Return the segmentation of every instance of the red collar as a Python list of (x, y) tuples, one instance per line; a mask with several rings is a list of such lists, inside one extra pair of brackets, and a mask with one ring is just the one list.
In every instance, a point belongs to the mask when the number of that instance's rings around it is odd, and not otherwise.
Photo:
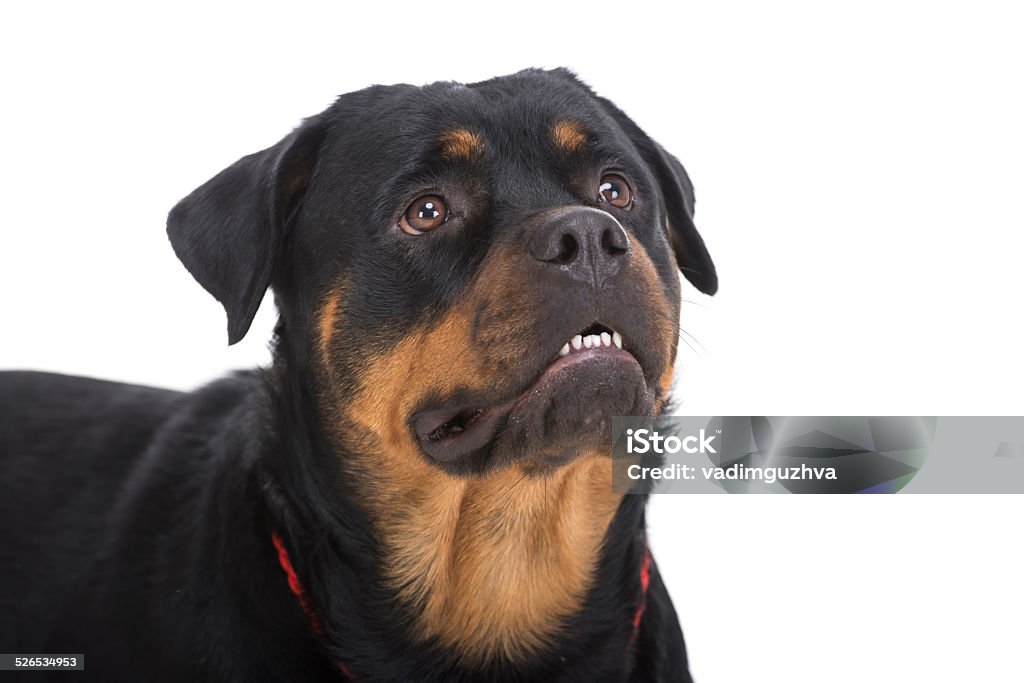
[[(325, 630), (308, 595), (300, 582), (288, 555), (283, 539), (276, 530), (271, 530), (271, 539), (277, 551), (279, 564), (286, 574), (289, 587), (298, 599), (301, 607), (309, 622), (314, 633), (321, 638), (325, 638)], [(345, 678), (354, 679), (353, 675), (344, 663), (339, 661), (337, 664), (341, 673)]]
[[(325, 630), (309, 597), (302, 585), (291, 562), (283, 540), (277, 531), (271, 530), (271, 539), (277, 551), (278, 560), (287, 577), (289, 587), (298, 600), (302, 609), (306, 616), (314, 633), (321, 638), (325, 637)], [(645, 548), (645, 552), (641, 570), (641, 598), (633, 619), (632, 628), (631, 644), (636, 640), (646, 606), (647, 597), (650, 581), (650, 571), (652, 560), (649, 548)], [(354, 680), (354, 676), (344, 663), (338, 661), (339, 670), (344, 677)]]
[(650, 571), (652, 559), (649, 547), (645, 547), (645, 552), (643, 562), (641, 568), (641, 600), (634, 615), (631, 642), (635, 640), (638, 634), (646, 606), (647, 597), (650, 581)]

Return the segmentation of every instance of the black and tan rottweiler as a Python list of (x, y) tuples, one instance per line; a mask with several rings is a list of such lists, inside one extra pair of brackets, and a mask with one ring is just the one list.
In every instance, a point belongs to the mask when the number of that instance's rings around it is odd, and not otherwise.
[(12, 372), (0, 378), (0, 653), (85, 653), (85, 673), (55, 675), (95, 681), (690, 681), (678, 618), (645, 543), (644, 496), (612, 493), (609, 450), (611, 416), (657, 414), (668, 401), (680, 314), (680, 272), (705, 294), (717, 290), (716, 269), (693, 222), (694, 191), (683, 167), (619, 110), (564, 70), (531, 70), (478, 83), (375, 87), (345, 95), (275, 145), (237, 161), (182, 200), (168, 215), (169, 241), (189, 272), (227, 309), (229, 342), (243, 338), (268, 287), (280, 311), (272, 367), (234, 375), (189, 394), (50, 374)]

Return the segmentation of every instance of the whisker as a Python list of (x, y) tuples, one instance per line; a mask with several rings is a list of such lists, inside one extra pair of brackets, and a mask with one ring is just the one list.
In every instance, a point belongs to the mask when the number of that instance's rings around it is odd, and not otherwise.
[(691, 339), (706, 353), (708, 353), (708, 349), (691, 333), (679, 326), (679, 331)]
[(679, 339), (691, 349), (691, 351), (700, 358), (703, 358), (703, 355), (692, 345), (687, 341), (685, 337), (680, 336)]
[(510, 495), (513, 490), (527, 477), (527, 473), (524, 473), (521, 477), (508, 487), (501, 497), (503, 499)]

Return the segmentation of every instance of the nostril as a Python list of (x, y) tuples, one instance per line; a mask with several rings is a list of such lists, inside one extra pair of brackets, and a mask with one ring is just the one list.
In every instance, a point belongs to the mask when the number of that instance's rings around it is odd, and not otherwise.
[(601, 238), (601, 246), (603, 251), (610, 256), (615, 257), (621, 256), (627, 253), (629, 247), (628, 238), (620, 226), (607, 227), (602, 233)]
[(615, 218), (606, 212), (587, 207), (555, 212), (546, 220), (538, 225), (530, 226), (526, 248), (535, 259), (549, 268), (543, 272), (554, 274), (557, 269), (558, 277), (565, 277), (599, 286), (616, 275), (629, 259), (633, 249), (628, 234)]
[(559, 238), (557, 254), (549, 261), (564, 265), (572, 262), (576, 257), (579, 251), (579, 245), (575, 236), (569, 233), (563, 233)]

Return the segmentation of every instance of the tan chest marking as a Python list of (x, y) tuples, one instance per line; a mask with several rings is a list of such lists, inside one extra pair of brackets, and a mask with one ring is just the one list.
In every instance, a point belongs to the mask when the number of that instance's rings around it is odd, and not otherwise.
[(611, 492), (610, 460), (592, 456), (576, 462), (543, 479), (531, 478), (514, 469), (477, 480), (432, 477), (415, 492), (394, 490), (393, 512), (385, 515), (381, 504), (375, 517), (389, 559), (385, 573), (403, 600), (419, 609), (418, 637), (423, 640), (436, 639), (469, 661), (485, 661), (498, 656), (515, 661), (542, 647), (557, 631), (564, 619), (579, 610), (590, 586), (602, 542), (620, 498)]

